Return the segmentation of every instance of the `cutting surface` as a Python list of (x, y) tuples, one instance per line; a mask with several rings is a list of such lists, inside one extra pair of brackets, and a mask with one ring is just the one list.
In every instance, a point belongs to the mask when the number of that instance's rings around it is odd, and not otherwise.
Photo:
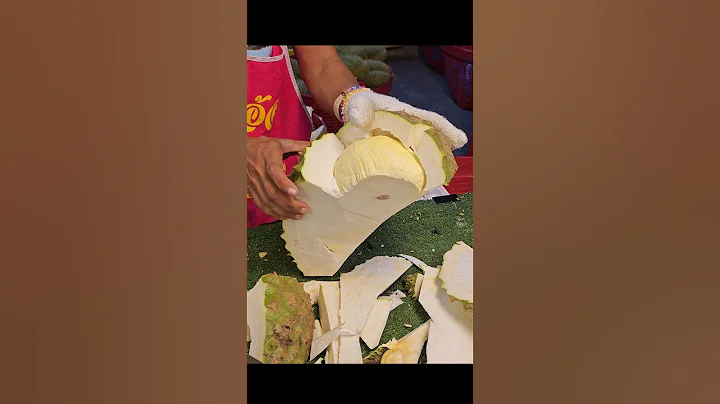
[[(401, 254), (413, 256), (432, 266), (441, 265), (444, 253), (451, 249), (454, 243), (461, 241), (472, 247), (473, 239), (472, 194), (461, 194), (456, 206), (451, 203), (437, 204), (432, 201), (419, 201), (415, 202), (385, 222), (358, 247), (333, 277), (306, 277), (299, 271), (289, 255), (280, 236), (283, 230), (280, 221), (248, 230), (248, 290), (254, 286), (262, 275), (273, 272), (295, 278), (300, 282), (311, 280), (339, 280), (340, 274), (351, 271), (356, 266), (375, 256), (385, 255), (394, 256)], [(381, 339), (381, 344), (392, 338), (399, 339), (430, 318), (416, 300), (406, 297), (403, 304), (390, 313), (386, 327)], [(383, 295), (398, 289), (407, 293), (399, 279)], [(406, 273), (421, 272), (419, 268), (412, 266)], [(371, 352), (361, 341), (364, 356)], [(425, 363), (425, 354), (424, 349), (419, 363)], [(264, 257), (260, 257), (261, 253), (268, 253)]]

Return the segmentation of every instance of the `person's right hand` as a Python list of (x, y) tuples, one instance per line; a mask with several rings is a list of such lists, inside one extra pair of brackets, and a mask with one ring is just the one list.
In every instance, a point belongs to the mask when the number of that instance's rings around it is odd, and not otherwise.
[(309, 209), (308, 205), (295, 198), (298, 191), (294, 183), (288, 178), (283, 167), (283, 154), (294, 152), (302, 152), (310, 145), (310, 141), (299, 141), (287, 139), (260, 136), (247, 138), (247, 169), (248, 191), (256, 206), (264, 213), (277, 219), (293, 219), (300, 220)]

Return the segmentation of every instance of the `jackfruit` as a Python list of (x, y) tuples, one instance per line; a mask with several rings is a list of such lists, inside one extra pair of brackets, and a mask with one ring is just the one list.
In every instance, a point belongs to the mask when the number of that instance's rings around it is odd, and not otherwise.
[(389, 73), (391, 72), (390, 67), (385, 63), (381, 61), (377, 60), (370, 59), (366, 59), (364, 62), (369, 71), (383, 71)]
[(310, 297), (305, 291), (302, 285), (294, 278), (271, 273), (262, 276), (255, 286), (247, 292), (247, 323), (251, 336), (249, 355), (261, 362), (267, 364), (296, 364), (305, 363), (309, 358), (313, 334), (315, 326), (315, 320)]
[(431, 321), (429, 329), (426, 351), (428, 364), (473, 364), (473, 317), (472, 310), (467, 310), (457, 301), (452, 301), (441, 286), (442, 281), (437, 278), (438, 270), (434, 268), (426, 268), (419, 296), (419, 301)]
[(423, 275), (419, 273), (414, 273), (406, 276), (403, 280), (404, 285), (408, 291), (408, 296), (412, 298), (417, 300), (419, 295), (421, 284), (422, 286)]
[(446, 292), (450, 299), (460, 301), (465, 309), (472, 309), (473, 305), (473, 249), (461, 241), (454, 244), (452, 248), (444, 254), (443, 261), (437, 278), (442, 281), (442, 287)]
[[(449, 181), (457, 168), (449, 145), (427, 125), (410, 120), (404, 113), (377, 111), (373, 123), (374, 129), (371, 134), (347, 123), (337, 134), (328, 133), (312, 141), (289, 177), (298, 187), (298, 198), (310, 205), (310, 210), (302, 220), (284, 220), (282, 237), (285, 241), (286, 247), (300, 271), (306, 276), (333, 276), (358, 246), (386, 220), (434, 188)], [(344, 131), (345, 141), (339, 138)]]
[(343, 62), (348, 69), (352, 72), (356, 79), (363, 82), (365, 78), (368, 71), (368, 67), (366, 66), (362, 57), (356, 55), (348, 54), (341, 54), (340, 57)]
[(388, 72), (383, 71), (379, 70), (369, 70), (365, 75), (364, 81), (365, 85), (369, 88), (374, 89), (378, 88), (387, 83), (393, 76)]
[(370, 45), (357, 45), (353, 46), (347, 46), (343, 47), (340, 53), (347, 55), (355, 55), (360, 57), (363, 59), (369, 59), (383, 61), (387, 60), (387, 50), (384, 46)]

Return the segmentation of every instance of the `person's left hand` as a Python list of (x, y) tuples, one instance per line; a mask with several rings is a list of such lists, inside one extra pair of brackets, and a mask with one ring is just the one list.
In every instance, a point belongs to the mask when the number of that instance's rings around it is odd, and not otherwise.
[(363, 128), (368, 128), (372, 123), (374, 112), (378, 110), (397, 111), (402, 111), (427, 121), (442, 134), (453, 150), (463, 147), (468, 141), (467, 135), (442, 116), (434, 112), (423, 110), (402, 102), (395, 98), (367, 90), (357, 92), (350, 97), (344, 110), (344, 117), (345, 122)]

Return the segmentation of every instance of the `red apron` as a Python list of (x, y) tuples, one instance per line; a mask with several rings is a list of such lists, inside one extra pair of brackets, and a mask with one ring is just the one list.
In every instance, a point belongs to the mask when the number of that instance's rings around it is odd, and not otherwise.
[[(311, 117), (303, 102), (292, 72), (287, 46), (273, 46), (271, 56), (265, 57), (247, 56), (247, 133), (249, 137), (263, 136), (308, 141), (312, 131), (312, 124)], [(276, 220), (261, 211), (256, 207), (248, 192), (247, 199), (247, 223), (249, 229)], [(288, 175), (298, 161), (297, 156), (291, 156), (282, 162)]]

